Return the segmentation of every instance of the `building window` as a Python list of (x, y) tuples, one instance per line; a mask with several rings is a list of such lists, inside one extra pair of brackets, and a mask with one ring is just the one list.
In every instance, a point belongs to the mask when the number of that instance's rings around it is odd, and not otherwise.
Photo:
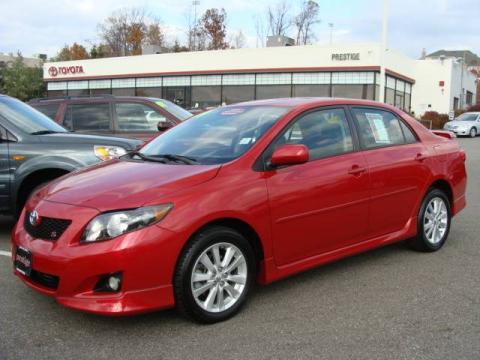
[(341, 98), (345, 98), (362, 99), (366, 97), (366, 94), (364, 94), (364, 85), (345, 85), (336, 84), (332, 85), (332, 96), (334, 97)]
[(136, 95), (139, 96), (147, 97), (162, 98), (162, 88), (160, 87), (137, 87), (136, 91)]
[(89, 83), (89, 89), (110, 89), (111, 87), (111, 80), (109, 79), (105, 79), (107, 80), (90, 80)]
[(164, 87), (169, 86), (190, 86), (190, 76), (175, 76), (171, 77), (164, 77), (163, 80), (163, 85)]
[(453, 104), (453, 106), (454, 110), (458, 110), (459, 108), (459, 99), (458, 97), (454, 97)]
[(67, 82), (49, 82), (47, 85), (47, 90), (50, 91), (63, 90), (67, 90)]
[(471, 106), (473, 102), (473, 93), (469, 91), (466, 91), (466, 104), (467, 106)]
[(257, 86), (256, 89), (256, 99), (284, 98), (291, 97), (291, 86), (289, 85), (283, 85), (275, 86), (269, 85), (265, 85), (263, 86)]
[(193, 107), (198, 108), (196, 107), (202, 108), (219, 105), (221, 102), (221, 86), (196, 86), (191, 88), (192, 97), (192, 101)]
[(88, 81), (70, 81), (67, 83), (67, 87), (68, 91), (67, 92), (69, 96), (76, 96), (89, 95), (88, 85), (89, 87)]
[(222, 82), (223, 85), (255, 85), (255, 75), (253, 74), (229, 74), (227, 75), (223, 75)]
[(142, 88), (145, 87), (149, 88), (152, 87), (162, 87), (162, 78), (160, 77), (153, 77), (151, 78), (137, 78), (136, 81), (136, 86), (137, 88), (142, 87)]
[(292, 83), (295, 84), (330, 84), (331, 80), (331, 73), (327, 72), (322, 72), (324, 73), (294, 73), (292, 79)]
[(330, 85), (294, 85), (293, 88), (293, 96), (298, 97), (330, 97)]
[(118, 88), (135, 88), (135, 79), (131, 78), (127, 79), (112, 79), (112, 87), (113, 89)]
[(332, 75), (332, 84), (374, 84), (374, 72), (333, 72)]
[(112, 93), (112, 90), (109, 88), (105, 88), (107, 89), (90, 89), (90, 94), (91, 96), (102, 95), (107, 95)]
[(116, 96), (135, 96), (135, 88), (112, 88), (112, 94)]
[(192, 76), (191, 81), (191, 86), (210, 86), (221, 85), (222, 78), (221, 75), (208, 75), (204, 76)]
[(88, 89), (78, 90), (70, 90), (69, 88), (68, 92), (68, 96), (87, 96), (89, 95), (89, 91)]
[(255, 87), (252, 85), (239, 85), (237, 86), (223, 86), (222, 93), (222, 103), (231, 104), (240, 102), (245, 101), (253, 100), (255, 96)]
[(59, 97), (66, 96), (67, 94), (67, 90), (48, 90), (48, 97)]
[(266, 85), (287, 84), (291, 84), (292, 77), (292, 73), (270, 73), (266, 74), (257, 74), (256, 80), (256, 84), (259, 85)]

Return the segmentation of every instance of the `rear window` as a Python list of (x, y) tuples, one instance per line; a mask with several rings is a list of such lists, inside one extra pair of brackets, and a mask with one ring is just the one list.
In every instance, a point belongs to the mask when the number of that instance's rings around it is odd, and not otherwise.
[(110, 105), (107, 103), (91, 103), (89, 104), (74, 104), (68, 105), (64, 122), (64, 126), (71, 130), (97, 131), (102, 130), (110, 130)]
[(58, 111), (60, 104), (50, 104), (42, 105), (32, 104), (30, 105), (39, 111), (53, 120), (55, 120), (56, 115)]

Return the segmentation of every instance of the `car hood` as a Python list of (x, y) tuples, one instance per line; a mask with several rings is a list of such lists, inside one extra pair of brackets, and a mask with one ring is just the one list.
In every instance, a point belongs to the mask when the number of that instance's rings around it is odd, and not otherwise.
[(475, 121), (454, 121), (456, 120), (448, 122), (446, 123), (450, 126), (468, 127), (473, 125), (474, 123), (475, 125)]
[(35, 135), (36, 138), (46, 142), (53, 143), (85, 144), (100, 145), (109, 145), (122, 146), (128, 149), (134, 149), (143, 144), (143, 141), (135, 139), (130, 139), (112, 136), (108, 136), (91, 135), (76, 133), (54, 133), (56, 134), (39, 135)]
[(221, 165), (208, 166), (204, 165), (173, 165), (139, 161), (115, 160), (114, 161), (97, 165), (84, 169), (61, 178), (43, 189), (40, 197), (47, 201), (58, 202), (73, 205), (94, 208), (102, 212), (120, 209), (136, 208), (148, 204), (155, 204), (155, 201), (170, 193), (200, 184), (215, 177)]

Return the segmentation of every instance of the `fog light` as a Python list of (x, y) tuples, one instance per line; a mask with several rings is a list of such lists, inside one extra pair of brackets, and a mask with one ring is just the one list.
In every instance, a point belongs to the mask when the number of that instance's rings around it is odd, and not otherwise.
[(122, 280), (122, 273), (120, 272), (116, 272), (118, 273), (113, 273), (101, 275), (94, 288), (95, 293), (96, 292), (117, 292), (121, 290)]
[(113, 291), (117, 291), (121, 288), (120, 287), (121, 280), (118, 275), (113, 275), (115, 276), (110, 276), (108, 280), (108, 287)]

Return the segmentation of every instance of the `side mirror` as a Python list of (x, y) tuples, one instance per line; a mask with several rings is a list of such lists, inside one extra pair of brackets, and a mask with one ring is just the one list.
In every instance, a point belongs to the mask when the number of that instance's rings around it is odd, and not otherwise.
[(301, 144), (290, 144), (286, 145), (282, 145), (275, 149), (270, 160), (270, 164), (275, 167), (286, 165), (291, 165), (300, 164), (308, 162), (309, 158), (309, 150), (305, 145)]
[(166, 131), (172, 127), (172, 126), (169, 122), (165, 121), (159, 121), (157, 125), (158, 130), (161, 132), (162, 132)]

